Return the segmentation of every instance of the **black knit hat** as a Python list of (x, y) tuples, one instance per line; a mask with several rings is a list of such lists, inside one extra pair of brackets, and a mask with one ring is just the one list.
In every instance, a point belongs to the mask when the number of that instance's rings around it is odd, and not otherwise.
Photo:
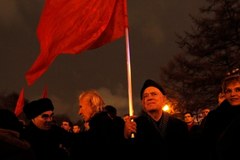
[(144, 90), (149, 87), (151, 87), (149, 86), (155, 87), (159, 89), (164, 96), (165, 94), (165, 92), (161, 85), (150, 79), (149, 79), (145, 81), (141, 90), (140, 94), (140, 98), (142, 99)]
[(48, 98), (43, 98), (36, 100), (29, 103), (24, 106), (23, 110), (25, 114), (28, 119), (32, 119), (36, 117), (42, 113), (46, 111), (53, 111), (54, 109), (54, 107), (51, 100)]
[(22, 126), (19, 120), (13, 112), (7, 109), (0, 109), (0, 128), (11, 130), (15, 131), (20, 132), (22, 128)]

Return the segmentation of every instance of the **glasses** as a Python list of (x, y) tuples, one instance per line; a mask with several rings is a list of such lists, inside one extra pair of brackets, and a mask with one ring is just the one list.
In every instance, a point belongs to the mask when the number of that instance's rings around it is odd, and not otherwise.
[(52, 114), (48, 115), (50, 114), (42, 114), (41, 117), (42, 118), (45, 120), (49, 119), (47, 118), (52, 119), (54, 115), (52, 112)]

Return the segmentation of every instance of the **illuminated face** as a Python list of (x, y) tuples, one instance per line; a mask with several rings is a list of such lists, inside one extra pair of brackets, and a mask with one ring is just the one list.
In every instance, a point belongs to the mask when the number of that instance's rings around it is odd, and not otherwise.
[(143, 95), (142, 101), (143, 109), (148, 113), (155, 111), (159, 111), (161, 112), (163, 107), (166, 103), (166, 97), (162, 94), (158, 88), (154, 87), (150, 86), (152, 87), (148, 87), (144, 90)]
[(63, 121), (61, 126), (64, 130), (69, 131), (71, 130), (71, 126), (70, 126), (69, 122), (65, 121)]
[(80, 127), (78, 125), (74, 125), (73, 128), (73, 133), (79, 133), (80, 131)]
[(79, 110), (78, 114), (82, 116), (83, 120), (86, 122), (88, 122), (95, 112), (94, 112), (93, 108), (90, 103), (90, 98), (87, 96), (85, 96), (81, 98), (79, 102)]
[(203, 117), (206, 117), (210, 111), (210, 109), (206, 108), (201, 111)]
[(232, 106), (236, 106), (240, 105), (240, 82), (238, 81), (232, 81), (232, 82), (226, 85), (225, 90), (225, 99), (227, 99), (227, 100)]
[(194, 118), (192, 117), (190, 113), (186, 113), (184, 116), (184, 122), (190, 125), (192, 123), (193, 123)]
[(51, 127), (53, 119), (53, 115), (54, 115), (53, 111), (46, 111), (36, 117), (32, 119), (32, 122), (40, 129), (45, 130), (49, 130)]

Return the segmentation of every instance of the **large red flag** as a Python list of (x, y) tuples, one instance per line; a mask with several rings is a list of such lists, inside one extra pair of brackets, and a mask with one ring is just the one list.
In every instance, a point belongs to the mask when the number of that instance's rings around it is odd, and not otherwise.
[(30, 68), (26, 73), (26, 78), (28, 85), (32, 85), (48, 68), (50, 65), (59, 54), (78, 54), (85, 50), (96, 48), (122, 37), (125, 32), (125, 28), (128, 24), (126, 12), (126, 0), (46, 0), (39, 23), (37, 30), (37, 34), (40, 44), (41, 51), (38, 57)]
[(16, 116), (18, 116), (22, 113), (24, 104), (24, 88), (22, 88), (19, 94), (19, 96), (16, 104), (15, 111), (14, 112)]

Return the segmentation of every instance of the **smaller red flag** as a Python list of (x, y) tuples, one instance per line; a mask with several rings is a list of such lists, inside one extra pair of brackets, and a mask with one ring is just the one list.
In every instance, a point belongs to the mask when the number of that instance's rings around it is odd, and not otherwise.
[(19, 95), (18, 100), (16, 104), (15, 111), (14, 112), (16, 116), (18, 116), (22, 113), (24, 104), (24, 88), (22, 88)]
[(47, 93), (48, 89), (46, 85), (43, 91), (42, 98), (47, 98), (48, 96), (48, 91)]

